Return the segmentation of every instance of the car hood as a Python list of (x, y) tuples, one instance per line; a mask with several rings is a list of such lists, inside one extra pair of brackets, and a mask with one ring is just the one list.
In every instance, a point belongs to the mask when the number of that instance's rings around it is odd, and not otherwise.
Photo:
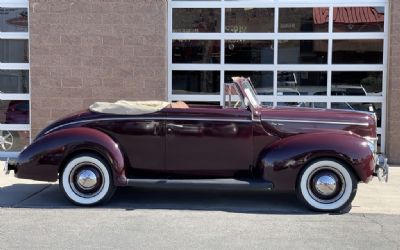
[(376, 137), (376, 116), (372, 113), (358, 111), (354, 111), (330, 109), (300, 108), (296, 107), (263, 107), (258, 109), (257, 109), (264, 127), (276, 132), (279, 136), (284, 136), (301, 133), (311, 133), (338, 130), (350, 131), (363, 137)]

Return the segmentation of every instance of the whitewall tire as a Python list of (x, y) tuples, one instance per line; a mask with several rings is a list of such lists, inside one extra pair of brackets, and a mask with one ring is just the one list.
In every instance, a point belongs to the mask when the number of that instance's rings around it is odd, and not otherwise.
[(297, 193), (299, 197), (307, 206), (316, 211), (327, 212), (340, 212), (350, 206), (356, 194), (357, 188), (357, 180), (352, 172), (348, 168), (347, 166), (335, 160), (327, 159), (314, 161), (303, 169), (300, 174), (297, 184)]
[(73, 158), (67, 162), (60, 176), (60, 186), (67, 198), (75, 204), (85, 206), (94, 206), (106, 202), (111, 198), (115, 191), (115, 187), (113, 183), (112, 173), (108, 164), (99, 156), (92, 154), (82, 154)]

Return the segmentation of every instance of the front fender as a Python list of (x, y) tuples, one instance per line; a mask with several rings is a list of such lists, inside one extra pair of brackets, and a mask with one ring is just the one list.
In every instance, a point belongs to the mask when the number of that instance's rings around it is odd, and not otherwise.
[(259, 156), (258, 167), (264, 179), (268, 180), (274, 183), (274, 188), (279, 191), (293, 191), (296, 187), (296, 183), (300, 170), (308, 163), (319, 158), (333, 158), (341, 161), (347, 164), (351, 168), (361, 181), (367, 182), (371, 179), (375, 165), (373, 152), (369, 148), (366, 140), (349, 132), (325, 132), (319, 133), (302, 134), (288, 137), (278, 141), (263, 150)]
[(122, 185), (126, 184), (124, 157), (117, 143), (108, 135), (98, 130), (84, 127), (79, 127), (75, 128), (69, 128), (53, 132), (42, 137), (30, 145), (22, 151), (17, 160), (17, 166), (16, 177), (26, 179), (30, 179), (42, 181), (57, 181), (59, 169), (64, 162), (72, 155), (79, 152), (88, 151), (97, 153), (104, 157), (110, 164), (112, 168), (115, 185)]

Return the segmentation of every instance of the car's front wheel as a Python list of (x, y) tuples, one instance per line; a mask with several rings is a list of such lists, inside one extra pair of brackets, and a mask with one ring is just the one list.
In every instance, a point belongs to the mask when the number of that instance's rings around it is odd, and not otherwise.
[(340, 212), (350, 206), (356, 194), (357, 188), (357, 181), (354, 175), (347, 166), (335, 160), (327, 159), (323, 159), (321, 160), (315, 161), (307, 166), (301, 171), (297, 185), (297, 193), (299, 197), (307, 206), (316, 211), (329, 212)]
[(67, 198), (75, 204), (85, 206), (93, 206), (107, 201), (111, 198), (115, 191), (115, 187), (112, 180), (112, 173), (109, 164), (100, 157), (93, 154), (85, 154), (74, 157), (67, 162), (60, 176), (60, 186)]

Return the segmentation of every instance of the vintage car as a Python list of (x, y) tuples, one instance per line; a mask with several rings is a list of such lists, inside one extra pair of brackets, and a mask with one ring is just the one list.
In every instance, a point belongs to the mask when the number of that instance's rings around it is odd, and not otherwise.
[(388, 171), (387, 159), (377, 152), (377, 131), (375, 114), (364, 112), (288, 107), (277, 107), (261, 106), (250, 79), (237, 77), (223, 89), (224, 105), (189, 105), (185, 103), (139, 102), (96, 103), (86, 110), (54, 122), (37, 135), (31, 145), (21, 152), (18, 158), (9, 160), (5, 167), (5, 172), (14, 171), (16, 177), (51, 182), (59, 180), (59, 184), (68, 199), (78, 205), (92, 206), (108, 201), (118, 186), (152, 186), (156, 185), (180, 187), (235, 188), (257, 190), (296, 191), (300, 199), (313, 210), (329, 212), (342, 210), (349, 207), (356, 194), (358, 182), (367, 183), (375, 176), (387, 181)]

